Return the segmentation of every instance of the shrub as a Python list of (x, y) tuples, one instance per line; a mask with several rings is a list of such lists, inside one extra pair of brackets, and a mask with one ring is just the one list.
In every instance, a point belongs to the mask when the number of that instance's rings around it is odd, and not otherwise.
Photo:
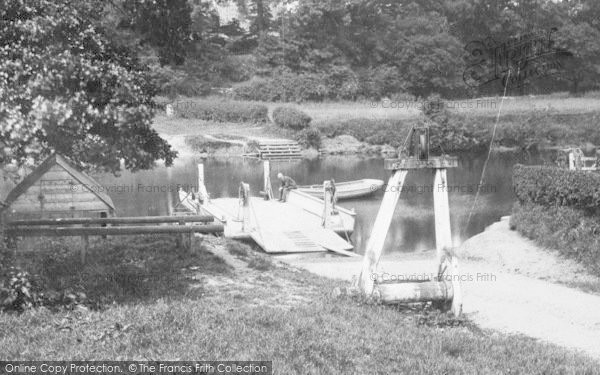
[(4, 281), (0, 286), (0, 309), (3, 311), (13, 311), (22, 312), (35, 306), (39, 303), (40, 297), (37, 291), (34, 290), (32, 286), (31, 275), (28, 273), (12, 267), (7, 273)]
[(292, 129), (295, 130), (299, 130), (307, 128), (310, 125), (311, 119), (308, 115), (301, 111), (294, 108), (288, 107), (276, 107), (273, 112), (273, 120), (279, 127)]
[(331, 119), (319, 121), (315, 123), (315, 127), (319, 129), (322, 135), (331, 138), (343, 135), (350, 135), (360, 141), (378, 145), (388, 144), (394, 147), (398, 147), (402, 144), (415, 120), (399, 120), (385, 119), (363, 118), (356, 118), (352, 119)]
[(600, 236), (600, 218), (587, 215), (581, 210), (570, 207), (559, 206), (547, 207), (531, 203), (515, 204), (511, 217), (511, 226), (525, 236), (534, 240), (542, 246), (557, 250), (563, 255), (581, 263), (600, 276)]
[(308, 148), (313, 148), (318, 150), (321, 146), (321, 134), (318, 128), (312, 127), (301, 130), (296, 136), (296, 139), (303, 147)]
[(546, 207), (563, 206), (569, 206), (596, 213), (600, 207), (600, 175), (593, 172), (575, 171), (544, 166), (525, 166), (517, 164), (513, 170), (513, 188), (519, 201), (535, 203)]
[(271, 102), (280, 100), (282, 96), (277, 87), (274, 86), (271, 79), (254, 78), (251, 80), (233, 87), (233, 98), (239, 100), (267, 101)]
[(259, 123), (268, 121), (268, 108), (260, 104), (220, 100), (208, 99), (206, 100), (190, 100), (178, 101), (173, 104), (174, 111), (179, 117), (221, 122), (242, 122)]

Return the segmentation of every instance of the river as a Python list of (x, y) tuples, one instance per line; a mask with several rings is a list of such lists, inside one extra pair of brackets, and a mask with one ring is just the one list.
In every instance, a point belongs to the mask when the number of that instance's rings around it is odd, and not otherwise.
[[(180, 158), (172, 168), (158, 167), (151, 171), (123, 172), (121, 176), (103, 175), (96, 179), (106, 189), (113, 200), (119, 216), (166, 215), (176, 198), (178, 185), (187, 190), (197, 185), (197, 163), (204, 163), (206, 185), (212, 197), (236, 196), (240, 181), (248, 182), (255, 193), (262, 188), (262, 162), (255, 160), (238, 158), (216, 159)], [(511, 183), (512, 168), (516, 163), (529, 164), (551, 163), (556, 153), (550, 152), (529, 154), (525, 153), (502, 152), (492, 154), (487, 169), (484, 182), (469, 225), (466, 224), (487, 154), (459, 154), (459, 167), (448, 171), (449, 198), (453, 243), (457, 246), (503, 216), (509, 214), (514, 201)], [(433, 203), (432, 189), (433, 179), (432, 170), (409, 171), (386, 241), (386, 252), (404, 252), (429, 250), (435, 247)], [(278, 171), (294, 178), (298, 184), (319, 184), (324, 180), (334, 178), (337, 182), (367, 178), (375, 178), (387, 181), (391, 172), (383, 170), (383, 160), (379, 158), (367, 158), (351, 156), (329, 156), (321, 159), (271, 163), (273, 182)], [(355, 209), (357, 213), (356, 227), (352, 239), (358, 253), (363, 252), (382, 198), (382, 191), (368, 198), (340, 201), (341, 206)]]

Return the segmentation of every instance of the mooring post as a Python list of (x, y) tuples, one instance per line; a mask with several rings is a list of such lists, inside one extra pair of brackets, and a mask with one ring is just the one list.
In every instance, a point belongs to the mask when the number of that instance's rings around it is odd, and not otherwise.
[(373, 291), (374, 283), (373, 279), (376, 274), (378, 263), (382, 253), (385, 241), (402, 188), (405, 178), (407, 174), (407, 170), (394, 170), (385, 189), (385, 191), (379, 211), (375, 220), (371, 235), (368, 241), (363, 261), (362, 270), (359, 279), (359, 286), (365, 295), (371, 295)]
[(239, 194), (240, 202), (242, 210), (242, 232), (249, 230), (250, 204), (250, 187), (248, 183), (240, 182)]
[(263, 168), (264, 186), (265, 200), (271, 200), (273, 199), (273, 195), (271, 182), (270, 177), (270, 163), (268, 160), (264, 160), (263, 163)]
[(323, 184), (324, 200), (324, 209), (322, 217), (322, 225), (325, 229), (327, 227), (329, 215), (330, 215), (331, 207), (330, 209), (331, 195), (330, 182), (326, 180)]
[(452, 276), (452, 280), (451, 282), (453, 287), (454, 295), (452, 300), (451, 311), (454, 315), (458, 317), (462, 314), (462, 292), (460, 280), (460, 273), (458, 263), (458, 258), (454, 255), (451, 260), (451, 269), (450, 273)]
[[(89, 247), (89, 235), (85, 234), (87, 235), (83, 235), (82, 237), (84, 244), (84, 245), (80, 252), (80, 256), (81, 264), (84, 265), (85, 265), (86, 261), (86, 258)], [(89, 227), (89, 225), (88, 224), (84, 224), (84, 227)]]
[(445, 168), (435, 169), (434, 184), (433, 188), (434, 204), (435, 229), (436, 249), (437, 259), (438, 263), (441, 261), (444, 249), (448, 249), (452, 248), (452, 242), (448, 196), (447, 174)]

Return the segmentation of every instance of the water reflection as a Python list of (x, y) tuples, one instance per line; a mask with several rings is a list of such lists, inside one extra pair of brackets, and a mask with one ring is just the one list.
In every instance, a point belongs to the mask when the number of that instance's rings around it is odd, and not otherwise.
[[(164, 215), (168, 213), (171, 201), (176, 202), (177, 185), (188, 188), (197, 186), (197, 162), (203, 162), (205, 166), (205, 177), (207, 188), (213, 197), (237, 196), (239, 181), (249, 182), (255, 195), (262, 186), (262, 165), (260, 161), (237, 158), (197, 160), (191, 158), (178, 160), (173, 168), (159, 167), (151, 171), (125, 172), (119, 177), (104, 175), (97, 178), (106, 187), (121, 216), (152, 215)], [(482, 192), (468, 228), (465, 225), (481, 175), (485, 154), (459, 154), (459, 167), (448, 171), (449, 197), (452, 230), (455, 245), (478, 233), (504, 215), (509, 214), (514, 200), (511, 185), (512, 166), (517, 163), (530, 164), (544, 164), (554, 159), (553, 152), (541, 154), (511, 153), (499, 153), (492, 155), (487, 170)], [(432, 186), (434, 172), (427, 170), (409, 172), (386, 242), (386, 252), (430, 250), (435, 247)], [(383, 160), (343, 156), (291, 162), (271, 162), (273, 177), (278, 171), (291, 176), (300, 184), (317, 184), (326, 179), (334, 178), (337, 182), (365, 178), (375, 178), (387, 181), (391, 173), (383, 170)], [(341, 202), (342, 206), (355, 209), (358, 215), (353, 240), (358, 251), (363, 252), (381, 201), (383, 192), (369, 198)]]

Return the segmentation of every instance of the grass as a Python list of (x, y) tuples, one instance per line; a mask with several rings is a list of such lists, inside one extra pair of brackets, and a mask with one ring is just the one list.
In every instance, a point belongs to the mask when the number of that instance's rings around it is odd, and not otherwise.
[[(419, 117), (421, 102), (413, 102), (400, 100), (396, 101), (379, 100), (379, 101), (345, 102), (301, 103), (297, 104), (289, 103), (290, 106), (300, 109), (316, 121), (350, 119), (354, 118), (387, 119), (407, 119)], [(532, 97), (526, 96), (524, 97), (510, 97), (505, 99), (502, 105), (502, 114), (517, 114), (537, 110), (544, 110), (553, 109), (561, 113), (582, 113), (600, 110), (600, 100), (596, 97), (583, 97), (579, 98), (567, 97), (539, 96)], [(479, 99), (449, 100), (445, 101), (446, 106), (453, 112), (471, 116), (495, 116), (500, 106), (501, 97), (491, 97)], [(272, 109), (279, 104), (276, 103), (263, 103)]]
[[(333, 298), (331, 291), (343, 283), (326, 279), (274, 262), (268, 273), (246, 266), (233, 270), (209, 252), (210, 248), (237, 248), (229, 241), (206, 239), (203, 245), (194, 247), (192, 255), (180, 256), (181, 252), (167, 239), (156, 241), (135, 239), (97, 247), (101, 251), (95, 261), (116, 266), (123, 263), (166, 265), (166, 271), (153, 267), (162, 274), (186, 275), (194, 269), (193, 282), (152, 284), (154, 291), (141, 298), (117, 299), (102, 310), (50, 310), (42, 308), (29, 310), (22, 314), (0, 314), (0, 351), (2, 359), (21, 360), (85, 359), (192, 360), (198, 358), (220, 360), (273, 360), (276, 374), (313, 374), (466, 373), (478, 374), (517, 373), (537, 374), (568, 373), (600, 374), (600, 363), (561, 348), (519, 336), (510, 336), (481, 330), (464, 320), (456, 320), (428, 309), (402, 309), (367, 303), (348, 297)], [(265, 257), (246, 250), (250, 260)]]
[(600, 220), (597, 216), (586, 214), (581, 210), (571, 207), (559, 206), (547, 207), (532, 203), (515, 204), (511, 218), (511, 226), (527, 237), (548, 248), (555, 249), (563, 256), (575, 260), (587, 268), (592, 274), (600, 277), (600, 238), (598, 234), (600, 230)]
[[(572, 98), (560, 93), (546, 96), (509, 97), (504, 100), (497, 135), (498, 146), (514, 148), (569, 146), (590, 142), (600, 144), (600, 133), (597, 128), (597, 121), (600, 110), (600, 100), (595, 96)], [(419, 119), (422, 102), (402, 101), (379, 101), (375, 102), (359, 102), (287, 103), (287, 107), (297, 108), (310, 116), (314, 125), (325, 136), (331, 138), (341, 134), (351, 135), (361, 141), (371, 145), (390, 145), (396, 147), (403, 142), (408, 131)], [(453, 116), (452, 127), (448, 133), (456, 135), (447, 141), (444, 148), (450, 151), (465, 151), (487, 146), (496, 114), (500, 107), (500, 97), (444, 101)], [(280, 128), (271, 123), (263, 124), (252, 124), (208, 121), (193, 119), (170, 118), (159, 114), (155, 119), (154, 128), (162, 134), (209, 135), (229, 136), (243, 139), (270, 138), (297, 138), (297, 132)], [(220, 100), (221, 106), (235, 107), (237, 102), (210, 97), (205, 99), (193, 98), (192, 102), (210, 103)], [(280, 103), (254, 102), (268, 107), (271, 113)], [(252, 102), (238, 102), (245, 106), (251, 106)], [(452, 148), (460, 140), (465, 141)]]

